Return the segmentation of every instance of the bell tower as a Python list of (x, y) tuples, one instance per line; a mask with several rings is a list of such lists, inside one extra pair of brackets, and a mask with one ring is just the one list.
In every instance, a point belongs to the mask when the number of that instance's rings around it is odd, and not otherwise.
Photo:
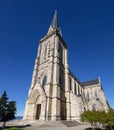
[(26, 102), (26, 106), (25, 110), (24, 119), (30, 119), (49, 120), (57, 120), (66, 119), (66, 104), (65, 91), (67, 91), (67, 86), (69, 81), (68, 78), (68, 70), (67, 51), (67, 47), (62, 37), (61, 30), (58, 23), (58, 17), (57, 10), (55, 10), (54, 16), (52, 20), (52, 22), (49, 28), (46, 36), (42, 38), (39, 42), (38, 53), (35, 62), (32, 78), (32, 80), (28, 95), (28, 98)]

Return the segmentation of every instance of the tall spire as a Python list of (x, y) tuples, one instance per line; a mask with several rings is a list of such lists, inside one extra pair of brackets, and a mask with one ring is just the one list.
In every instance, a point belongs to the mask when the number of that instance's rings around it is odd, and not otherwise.
[(47, 34), (51, 33), (53, 31), (58, 31), (60, 34), (61, 36), (61, 32), (58, 21), (58, 16), (57, 9), (55, 9), (54, 18), (53, 16), (52, 22), (50, 26)]
[(59, 29), (58, 18), (57, 10), (56, 8), (55, 12), (52, 22), (52, 24), (51, 25), (54, 31)]

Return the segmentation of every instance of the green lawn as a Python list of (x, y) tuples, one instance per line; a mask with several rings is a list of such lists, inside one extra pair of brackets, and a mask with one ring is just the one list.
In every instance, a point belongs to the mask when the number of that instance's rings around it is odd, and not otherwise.
[(6, 128), (2, 130), (23, 130), (21, 128), (12, 127), (10, 128)]

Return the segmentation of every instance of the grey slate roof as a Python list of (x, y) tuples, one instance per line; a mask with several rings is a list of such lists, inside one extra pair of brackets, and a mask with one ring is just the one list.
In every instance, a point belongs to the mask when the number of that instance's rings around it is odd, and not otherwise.
[(69, 75), (71, 75), (80, 85), (81, 83), (81, 81), (72, 73), (70, 69), (69, 70)]
[(83, 84), (81, 85), (85, 87), (86, 86), (95, 85), (96, 84), (100, 84), (100, 83), (99, 79), (93, 79), (95, 80), (91, 80), (84, 82), (80, 83)]

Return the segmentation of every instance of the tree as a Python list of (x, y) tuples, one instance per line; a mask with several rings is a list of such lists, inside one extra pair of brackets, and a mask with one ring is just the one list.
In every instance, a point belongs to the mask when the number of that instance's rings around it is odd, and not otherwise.
[(114, 130), (114, 110), (113, 109), (109, 109), (111, 110), (107, 113), (106, 124), (107, 124), (106, 127), (111, 128), (109, 129)]
[(83, 122), (89, 122), (93, 128), (99, 128), (101, 126), (105, 126), (106, 128), (110, 128), (112, 130), (114, 129), (114, 110), (108, 110), (110, 111), (106, 113), (103, 111), (85, 111), (83, 114), (82, 112), (81, 119)]
[(8, 97), (6, 92), (5, 90), (0, 99), (0, 122), (3, 122), (3, 126), (4, 128), (7, 121), (15, 119), (16, 107), (16, 102), (14, 101), (8, 101)]
[(90, 123), (93, 128), (99, 128), (101, 125), (105, 124), (106, 120), (106, 113), (105, 112), (97, 111), (86, 111), (81, 115), (81, 119), (84, 123), (85, 121)]

